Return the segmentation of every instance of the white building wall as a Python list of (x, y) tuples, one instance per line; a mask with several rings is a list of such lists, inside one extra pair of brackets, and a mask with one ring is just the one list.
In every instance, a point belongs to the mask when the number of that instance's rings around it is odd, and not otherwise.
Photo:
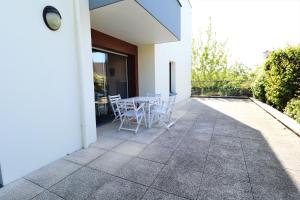
[(181, 1), (182, 5), (181, 14), (181, 40), (177, 42), (158, 44), (155, 45), (155, 88), (155, 92), (163, 94), (164, 99), (168, 97), (169, 91), (169, 62), (174, 62), (175, 66), (176, 86), (176, 91), (178, 94), (177, 98), (177, 102), (182, 101), (190, 97), (191, 93), (191, 55), (192, 33), (192, 21), (191, 23), (192, 15), (192, 10), (188, 0)]
[(142, 45), (138, 46), (138, 71), (139, 91), (139, 95), (145, 95), (148, 93), (155, 93), (155, 58), (154, 45)]
[[(95, 140), (96, 136), (94, 113), (93, 105), (85, 103), (93, 98), (93, 93), (91, 55), (90, 30), (88, 4), (88, 0), (81, 0), (76, 13), (73, 0), (60, 1), (54, 0), (28, 0), (26, 1), (5, 1), (0, 5), (4, 8), (0, 13), (0, 19), (6, 19), (0, 21), (1, 30), (0, 49), (0, 161), (4, 184), (21, 177), (30, 172), (82, 147)], [(42, 15), (43, 8), (48, 5), (52, 5), (59, 10), (62, 16), (62, 27), (57, 31), (50, 31), (44, 23)], [(81, 21), (77, 21), (75, 16), (80, 11)], [(76, 24), (85, 28), (79, 33), (75, 32), (80, 29)], [(82, 66), (86, 66), (86, 72), (82, 74)], [(83, 41), (78, 41), (78, 36), (84, 36)], [(79, 47), (83, 47), (82, 51), (75, 51)], [(85, 138), (84, 144), (82, 139)]]

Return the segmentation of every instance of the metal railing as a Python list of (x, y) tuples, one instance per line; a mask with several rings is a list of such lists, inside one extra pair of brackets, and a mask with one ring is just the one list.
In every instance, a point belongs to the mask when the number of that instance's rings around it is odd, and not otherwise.
[(248, 97), (252, 96), (251, 90), (248, 81), (240, 80), (214, 80), (212, 81), (192, 81), (192, 90), (191, 92), (192, 96), (211, 97)]

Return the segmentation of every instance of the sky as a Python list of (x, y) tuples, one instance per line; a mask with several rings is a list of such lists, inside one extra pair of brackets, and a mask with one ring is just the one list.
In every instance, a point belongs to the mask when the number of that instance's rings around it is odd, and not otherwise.
[(204, 32), (207, 28), (209, 20), (209, 17), (211, 17), (213, 27), (216, 33), (217, 39), (222, 42), (227, 40), (227, 47), (230, 52), (230, 62), (239, 61), (252, 68), (256, 65), (261, 65), (264, 59), (263, 52), (267, 50), (273, 50), (279, 48), (283, 48), (288, 45), (293, 45), (300, 44), (300, 0), (190, 0), (192, 5), (193, 21), (193, 37), (197, 37), (200, 32)]

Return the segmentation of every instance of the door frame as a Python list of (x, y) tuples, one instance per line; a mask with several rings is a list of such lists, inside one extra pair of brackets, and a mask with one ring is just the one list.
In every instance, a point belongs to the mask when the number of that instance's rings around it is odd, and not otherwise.
[[(104, 51), (110, 51), (114, 53), (126, 55), (127, 57), (127, 67), (128, 91), (128, 96), (130, 97), (134, 96), (138, 96), (139, 87), (138, 86), (138, 47), (135, 45), (116, 38), (93, 29), (91, 29), (92, 48), (98, 49), (102, 49)], [(128, 66), (131, 66), (129, 70)], [(133, 77), (129, 77), (128, 75), (130, 75)]]

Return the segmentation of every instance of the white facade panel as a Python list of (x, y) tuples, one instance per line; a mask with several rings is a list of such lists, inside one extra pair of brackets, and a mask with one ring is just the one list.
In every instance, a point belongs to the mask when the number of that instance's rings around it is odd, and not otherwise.
[(139, 91), (139, 95), (145, 95), (148, 93), (150, 93), (154, 94), (155, 92), (155, 58), (154, 45), (142, 45), (138, 46), (138, 71)]
[[(30, 172), (82, 147), (82, 133), (81, 129), (82, 111), (89, 113), (83, 117), (89, 120), (94, 120), (93, 110), (90, 105), (80, 106), (89, 100), (82, 101), (82, 95), (89, 99), (93, 90), (92, 79), (81, 87), (81, 80), (89, 79), (89, 57), (91, 53), (90, 41), (86, 39), (89, 35), (90, 27), (89, 21), (79, 21), (80, 27), (85, 23), (83, 32), (77, 34), (74, 0), (59, 1), (55, 0), (30, 0), (16, 2), (10, 1), (1, 2), (3, 8), (0, 14), (1, 19), (6, 19), (0, 21), (1, 30), (0, 47), (0, 127), (0, 161), (4, 184), (12, 181), (25, 175)], [(62, 27), (57, 31), (50, 31), (44, 23), (42, 15), (43, 7), (51, 5), (57, 8), (62, 16)], [(80, 7), (82, 20), (89, 20), (88, 0), (82, 0)], [(92, 135), (96, 136), (95, 127), (85, 123), (83, 127), (89, 132), (87, 142), (94, 140)], [(81, 76), (80, 66), (87, 66), (87, 72)], [(84, 46), (78, 43), (78, 36), (84, 36), (82, 43), (88, 43)], [(84, 48), (81, 52), (77, 51), (78, 45)], [(77, 56), (82, 53), (86, 56)]]
[(175, 81), (176, 91), (172, 91), (178, 94), (177, 98), (177, 102), (184, 100), (190, 97), (191, 93), (191, 56), (192, 34), (192, 21), (191, 23), (192, 15), (192, 10), (188, 1), (184, 0), (185, 1), (181, 1), (182, 5), (181, 12), (181, 40), (177, 42), (158, 44), (155, 45), (155, 85), (156, 93), (162, 93), (164, 98), (167, 98), (169, 91), (169, 65), (170, 61), (175, 67), (175, 80), (171, 81)]

